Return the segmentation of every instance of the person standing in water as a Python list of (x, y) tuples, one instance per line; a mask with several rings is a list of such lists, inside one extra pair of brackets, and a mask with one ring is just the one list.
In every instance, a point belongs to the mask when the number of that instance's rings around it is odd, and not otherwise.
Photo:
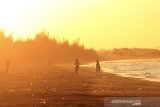
[(6, 60), (6, 72), (8, 73), (9, 72), (10, 62), (8, 58)]
[(97, 76), (101, 76), (101, 67), (99, 61), (100, 60), (96, 60), (96, 74)]
[(79, 68), (79, 62), (77, 58), (75, 61), (75, 75), (78, 76)]

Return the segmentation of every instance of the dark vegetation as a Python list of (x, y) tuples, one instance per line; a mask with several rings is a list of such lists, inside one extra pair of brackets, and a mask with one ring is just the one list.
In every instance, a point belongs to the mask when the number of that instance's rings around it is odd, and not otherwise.
[(73, 63), (76, 58), (80, 58), (78, 59), (82, 62), (81, 63), (87, 62), (94, 61), (100, 57), (94, 49), (88, 49), (83, 46), (85, 45), (80, 45), (79, 42), (79, 40), (75, 40), (73, 43), (69, 43), (68, 40), (62, 39), (64, 40), (60, 40), (53, 38), (49, 38), (49, 34), (45, 32), (41, 32), (36, 35), (35, 39), (29, 39), (25, 40), (19, 39), (15, 41), (13, 41), (13, 37), (12, 35), (6, 36), (5, 32), (4, 31), (0, 31), (0, 59), (1, 61), (6, 59), (7, 58), (11, 60), (11, 61), (23, 63), (66, 63)]
[(13, 36), (11, 35), (6, 36), (5, 32), (2, 30), (0, 30), (0, 63), (5, 61), (7, 59), (11, 60), (13, 62), (34, 64), (33, 63), (41, 64), (47, 63), (45, 64), (54, 63), (56, 64), (61, 63), (74, 63), (75, 58), (79, 58), (80, 61), (82, 65), (82, 63), (95, 61), (96, 59), (105, 60), (129, 59), (133, 59), (154, 58), (160, 58), (160, 51), (159, 49), (155, 49), (135, 48), (123, 48), (117, 49), (96, 51), (97, 50), (85, 48), (85, 46), (84, 45), (80, 45), (79, 40), (80, 39), (75, 40), (73, 43), (69, 43), (69, 41), (65, 39), (61, 40), (54, 38), (50, 38), (48, 33), (44, 32), (44, 31), (37, 34), (35, 38), (36, 39), (29, 39), (25, 40), (19, 39), (15, 41), (13, 41)]

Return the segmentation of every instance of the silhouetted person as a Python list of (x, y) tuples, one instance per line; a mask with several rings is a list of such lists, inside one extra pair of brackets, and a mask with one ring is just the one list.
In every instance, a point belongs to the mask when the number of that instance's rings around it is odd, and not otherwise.
[(100, 60), (96, 60), (96, 75), (99, 76), (100, 75), (101, 77), (101, 67), (99, 61)]
[(79, 76), (78, 75), (79, 69), (79, 62), (77, 58), (75, 61), (75, 75)]
[(6, 71), (8, 74), (9, 70), (10, 64), (10, 61), (7, 57), (6, 62)]

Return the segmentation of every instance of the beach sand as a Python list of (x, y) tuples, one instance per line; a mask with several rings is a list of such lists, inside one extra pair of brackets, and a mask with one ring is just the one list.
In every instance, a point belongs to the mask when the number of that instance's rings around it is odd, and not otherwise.
[(80, 67), (79, 77), (74, 76), (74, 66), (67, 66), (62, 65), (52, 66), (40, 65), (42, 66), (23, 66), (11, 69), (7, 75), (2, 69), (0, 72), (0, 107), (104, 107), (104, 97), (115, 96), (160, 96), (160, 82), (154, 82), (132, 78), (126, 77), (121, 77), (114, 74), (106, 73), (102, 72), (102, 76), (97, 78), (94, 68), (84, 67)]

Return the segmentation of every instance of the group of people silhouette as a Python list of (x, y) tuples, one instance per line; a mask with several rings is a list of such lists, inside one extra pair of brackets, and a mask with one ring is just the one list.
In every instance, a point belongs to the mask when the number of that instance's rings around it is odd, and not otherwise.
[[(100, 60), (96, 60), (96, 74), (97, 76), (101, 76), (101, 67), (99, 61)], [(78, 58), (75, 60), (75, 75), (78, 76), (79, 76), (79, 66), (80, 64)]]
[[(101, 76), (101, 67), (99, 61), (100, 60), (96, 60), (96, 74), (97, 76)], [(78, 76), (79, 76), (79, 66), (80, 64), (78, 58), (75, 60), (75, 75)], [(6, 60), (6, 72), (8, 73), (9, 72), (10, 62), (8, 58)]]

